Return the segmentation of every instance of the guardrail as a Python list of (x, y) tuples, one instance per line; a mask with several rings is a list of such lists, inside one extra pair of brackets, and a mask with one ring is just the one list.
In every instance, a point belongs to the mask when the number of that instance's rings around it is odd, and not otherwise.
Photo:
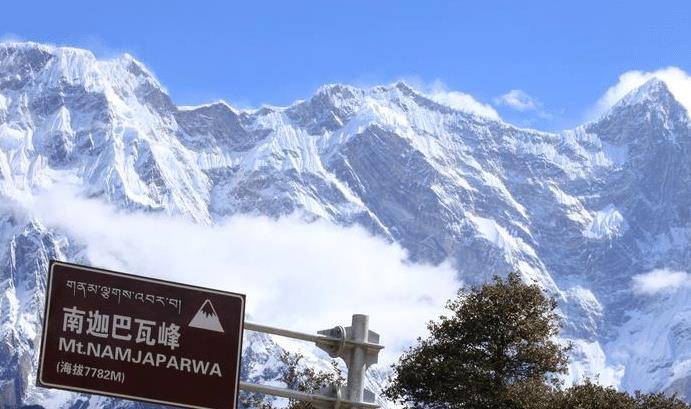
[(245, 322), (244, 329), (251, 331), (286, 337), (315, 343), (317, 347), (325, 351), (333, 358), (343, 359), (347, 368), (347, 382), (344, 388), (332, 387), (319, 393), (308, 393), (272, 386), (241, 382), (240, 389), (248, 392), (259, 393), (302, 401), (311, 403), (318, 408), (329, 409), (349, 408), (358, 409), (375, 409), (379, 407), (375, 402), (375, 395), (364, 387), (365, 373), (368, 367), (377, 362), (379, 353), (384, 347), (379, 344), (379, 334), (369, 330), (369, 319), (367, 315), (356, 314), (352, 316), (352, 322), (350, 327), (339, 326), (318, 332), (318, 334), (303, 333), (249, 322)]

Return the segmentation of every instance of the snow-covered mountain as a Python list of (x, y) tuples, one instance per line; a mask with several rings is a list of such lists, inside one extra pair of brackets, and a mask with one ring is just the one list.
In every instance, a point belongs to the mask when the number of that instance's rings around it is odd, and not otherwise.
[[(515, 269), (557, 297), (568, 321), (562, 337), (574, 341), (571, 377), (591, 376), (624, 389), (669, 390), (691, 398), (691, 305), (688, 288), (641, 295), (632, 289), (632, 279), (657, 269), (687, 272), (691, 263), (691, 127), (688, 110), (675, 99), (664, 82), (653, 79), (623, 98), (601, 119), (558, 134), (525, 129), (437, 103), (403, 83), (366, 89), (340, 85), (325, 85), (311, 98), (286, 107), (267, 107), (254, 111), (240, 111), (223, 102), (194, 107), (177, 107), (151, 72), (130, 56), (98, 61), (90, 51), (28, 43), (0, 44), (0, 199), (0, 235), (0, 406), (12, 407), (30, 403), (79, 406), (83, 399), (67, 394), (46, 395), (34, 387), (36, 355), (48, 259), (53, 258), (87, 262), (80, 249), (84, 244), (32, 217), (16, 211), (16, 204), (61, 179), (80, 184), (86, 195), (103, 199), (124, 210), (161, 212), (211, 225), (232, 214), (247, 213), (277, 217), (298, 211), (308, 219), (324, 219), (343, 225), (357, 224), (408, 249), (412, 260), (437, 263), (452, 259), (464, 281), (472, 283)], [(278, 347), (261, 337), (247, 344), (245, 354), (264, 368), (261, 375), (245, 369), (245, 375), (272, 377), (267, 350)]]

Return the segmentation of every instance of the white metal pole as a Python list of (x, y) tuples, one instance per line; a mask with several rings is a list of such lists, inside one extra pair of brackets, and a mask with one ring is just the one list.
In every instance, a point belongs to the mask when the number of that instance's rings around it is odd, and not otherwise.
[[(366, 348), (361, 345), (356, 345), (353, 349), (350, 361), (348, 367), (347, 390), (348, 400), (356, 402), (363, 402), (364, 386), (364, 381), (366, 365)], [(369, 319), (368, 315), (356, 314), (352, 316), (352, 339), (355, 343), (362, 344), (367, 342), (369, 327), (368, 329)]]
[(322, 331), (318, 334), (311, 334), (258, 324), (245, 321), (244, 330), (254, 331), (313, 342), (320, 348), (328, 352), (331, 357), (339, 357), (345, 361), (348, 371), (347, 384), (345, 390), (346, 399), (341, 399), (338, 390), (335, 397), (318, 394), (313, 394), (265, 385), (261, 385), (244, 382), (240, 382), (240, 389), (250, 392), (261, 393), (304, 401), (311, 402), (319, 408), (363, 408), (370, 409), (379, 408), (375, 402), (364, 402), (365, 388), (365, 374), (368, 364), (376, 363), (379, 351), (384, 348), (379, 342), (379, 335), (369, 331), (369, 316), (355, 313), (352, 317), (352, 325), (345, 330), (341, 327)]

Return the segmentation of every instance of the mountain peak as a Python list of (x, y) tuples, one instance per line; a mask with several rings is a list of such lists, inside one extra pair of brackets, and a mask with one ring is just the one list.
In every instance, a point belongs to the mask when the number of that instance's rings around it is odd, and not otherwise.
[(618, 143), (629, 142), (639, 144), (657, 143), (662, 140), (674, 140), (675, 130), (685, 132), (689, 124), (689, 119), (686, 108), (674, 95), (670, 89), (669, 84), (657, 78), (651, 78), (637, 88), (632, 90), (611, 107), (607, 113), (598, 120), (586, 126), (588, 131), (599, 135), (602, 140)]
[(608, 112), (602, 119), (630, 111), (631, 109), (638, 110), (642, 109), (649, 111), (665, 112), (674, 118), (688, 118), (688, 108), (683, 105), (675, 96), (666, 82), (658, 78), (653, 77), (644, 83), (631, 91), (618, 101)]
[(34, 51), (38, 52), (47, 53), (55, 56), (70, 57), (77, 56), (92, 60), (96, 60), (94, 54), (88, 50), (74, 47), (64, 46), (56, 46), (48, 44), (39, 43), (28, 41), (4, 41), (0, 43), (0, 50), (4, 52), (3, 54), (12, 54), (18, 52), (23, 52), (25, 53)]
[(334, 104), (338, 104), (343, 101), (359, 100), (364, 95), (364, 91), (362, 89), (349, 85), (334, 83), (331, 84), (327, 84), (319, 87), (313, 98), (321, 99), (325, 98), (331, 100)]
[[(48, 44), (29, 41), (7, 40), (3, 41), (0, 41), (0, 50), (10, 50), (14, 51), (25, 50), (38, 50), (46, 52), (53, 52), (60, 47)], [(62, 47), (65, 48), (73, 48), (71, 47)]]
[(316, 93), (320, 94), (324, 93), (329, 94), (345, 92), (353, 92), (359, 89), (350, 85), (338, 83), (329, 83), (323, 85), (319, 87)]
[(217, 110), (228, 111), (234, 114), (238, 114), (240, 111), (232, 106), (226, 101), (222, 99), (218, 99), (218, 100), (211, 102), (199, 105), (183, 105), (177, 106), (178, 111), (184, 111), (207, 110)]
[(400, 80), (393, 84), (393, 87), (401, 91), (406, 92), (415, 92), (415, 90), (403, 80)]
[(117, 63), (123, 66), (130, 73), (136, 77), (138, 77), (147, 81), (153, 86), (160, 89), (165, 92), (165, 89), (155, 76), (144, 64), (128, 53), (125, 53), (116, 58)]
[(665, 82), (657, 78), (652, 78), (623, 97), (616, 105), (634, 105), (648, 102), (665, 101), (673, 97)]
[(61, 46), (31, 42), (7, 41), (0, 43), (0, 65), (4, 72), (15, 74), (11, 82), (17, 86), (24, 84), (30, 79), (41, 81), (45, 85), (57, 85), (62, 81), (72, 84), (78, 84), (83, 85), (90, 89), (102, 89), (104, 82), (119, 83), (136, 81), (124, 80), (127, 75), (149, 84), (154, 88), (166, 92), (153, 73), (142, 63), (126, 52), (114, 58), (100, 59), (90, 50), (75, 47)]

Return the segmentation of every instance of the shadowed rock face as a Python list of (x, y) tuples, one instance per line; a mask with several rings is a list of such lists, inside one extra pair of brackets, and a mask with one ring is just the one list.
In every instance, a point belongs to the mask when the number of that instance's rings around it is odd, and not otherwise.
[[(515, 269), (556, 297), (567, 320), (562, 337), (574, 341), (572, 377), (600, 375), (600, 380), (626, 389), (675, 390), (688, 397), (691, 372), (681, 364), (691, 358), (691, 303), (688, 290), (656, 295), (633, 294), (631, 277), (659, 268), (686, 272), (691, 264), (691, 136), (688, 113), (661, 82), (654, 79), (624, 98), (602, 119), (559, 134), (522, 129), (437, 104), (403, 83), (366, 90), (340, 85), (323, 86), (313, 98), (287, 107), (240, 112), (221, 102), (198, 107), (176, 107), (152, 74), (129, 56), (99, 62), (87, 51), (26, 43), (0, 45), (0, 200), (10, 203), (56, 180), (75, 180), (88, 195), (105, 199), (125, 211), (160, 212), (211, 224), (231, 214), (246, 213), (278, 217), (298, 211), (306, 220), (325, 219), (341, 225), (357, 224), (408, 249), (411, 260), (431, 263), (454, 262), (460, 276), (468, 283), (480, 282)], [(15, 209), (0, 208), (0, 404), (41, 404), (49, 395), (34, 387), (35, 362), (48, 259), (56, 258), (88, 263), (80, 251), (85, 243), (77, 243), (65, 232), (55, 231)], [(278, 376), (270, 358), (279, 348), (266, 337), (253, 337), (245, 343), (244, 377), (268, 381)], [(69, 407), (141, 407), (115, 400), (73, 395), (64, 402)], [(374, 371), (369, 382), (381, 386), (383, 375)]]

